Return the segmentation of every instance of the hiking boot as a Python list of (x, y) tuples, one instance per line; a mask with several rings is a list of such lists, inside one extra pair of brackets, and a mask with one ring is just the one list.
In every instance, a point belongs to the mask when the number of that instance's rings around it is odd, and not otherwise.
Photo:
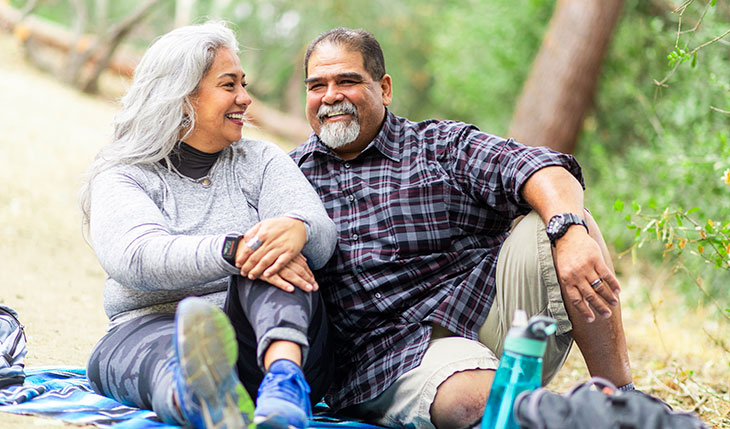
[(309, 395), (310, 389), (299, 366), (288, 360), (282, 359), (276, 361), (271, 365), (258, 390), (257, 405), (254, 414), (254, 421), (259, 429), (274, 429), (307, 428), (308, 420), (312, 413)]
[(177, 361), (173, 366), (178, 405), (184, 417), (196, 428), (244, 428), (251, 424), (253, 403), (238, 378), (235, 369), (238, 349), (234, 330), (225, 314), (216, 306), (200, 298), (192, 297), (181, 300), (176, 311), (174, 342)]

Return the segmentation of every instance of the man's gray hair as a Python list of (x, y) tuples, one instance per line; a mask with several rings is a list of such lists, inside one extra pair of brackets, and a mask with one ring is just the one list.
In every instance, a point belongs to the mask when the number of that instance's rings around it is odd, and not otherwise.
[(304, 65), (305, 78), (308, 77), (308, 63), (311, 55), (320, 43), (329, 43), (336, 46), (341, 46), (353, 51), (360, 52), (362, 56), (365, 70), (370, 74), (372, 79), (376, 81), (380, 81), (386, 73), (384, 56), (380, 45), (373, 35), (368, 31), (361, 29), (354, 29), (338, 27), (321, 34), (311, 42), (305, 54)]
[[(119, 164), (151, 164), (164, 159), (170, 167), (169, 156), (178, 141), (185, 138), (195, 124), (196, 114), (189, 98), (197, 91), (202, 79), (212, 66), (217, 51), (221, 48), (227, 48), (238, 54), (238, 43), (232, 30), (223, 21), (210, 21), (203, 24), (186, 26), (173, 30), (157, 39), (147, 50), (135, 70), (131, 86), (121, 100), (122, 108), (114, 117), (112, 141), (100, 150), (85, 175), (79, 194), (84, 224), (89, 221), (91, 182), (100, 172)], [(181, 132), (186, 128), (187, 132), (181, 137)]]

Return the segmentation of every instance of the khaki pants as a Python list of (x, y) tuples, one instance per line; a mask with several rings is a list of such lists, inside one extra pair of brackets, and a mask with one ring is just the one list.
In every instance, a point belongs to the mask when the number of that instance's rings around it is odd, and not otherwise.
[(347, 409), (347, 413), (384, 426), (399, 427), (433, 428), (430, 418), (430, 408), (439, 385), (456, 372), (478, 369), (496, 369), (503, 350), (504, 339), (511, 324), (516, 309), (524, 309), (529, 316), (537, 314), (547, 315), (556, 319), (558, 326), (557, 333), (548, 340), (543, 365), (543, 384), (549, 382), (562, 366), (571, 348), (572, 340), (570, 336), (571, 324), (564, 306), (553, 262), (550, 244), (545, 232), (545, 225), (535, 211), (531, 212), (519, 222), (503, 245), (498, 257), (496, 277), (497, 286), (495, 299), (488, 316), (479, 333), (479, 342), (455, 336), (441, 326), (434, 326), (431, 341), (420, 366), (402, 375), (385, 391), (375, 398)]

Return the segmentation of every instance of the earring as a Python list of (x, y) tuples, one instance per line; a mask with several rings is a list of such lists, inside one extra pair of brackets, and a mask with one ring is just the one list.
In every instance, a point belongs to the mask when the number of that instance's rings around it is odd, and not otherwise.
[(184, 128), (189, 128), (191, 124), (191, 120), (189, 116), (186, 114), (185, 114), (181, 123), (181, 126)]

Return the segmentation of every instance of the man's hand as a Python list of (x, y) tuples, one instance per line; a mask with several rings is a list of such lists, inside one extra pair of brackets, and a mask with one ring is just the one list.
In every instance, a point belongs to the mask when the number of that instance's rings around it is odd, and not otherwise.
[[(235, 265), (241, 269), (241, 275), (253, 280), (262, 277), (270, 279), (283, 278), (293, 278), (293, 273), (300, 272), (300, 264), (289, 265), (300, 253), (306, 242), (306, 230), (303, 222), (296, 219), (284, 217), (263, 220), (247, 231), (238, 247), (236, 256)], [(301, 279), (308, 279), (310, 276), (305, 276)], [(312, 275), (310, 285), (314, 282)], [(307, 266), (306, 270), (311, 274)]]
[(287, 292), (294, 292), (295, 286), (307, 292), (319, 290), (313, 274), (307, 264), (305, 257), (299, 254), (276, 274), (268, 277), (265, 273), (259, 278)]
[[(569, 227), (566, 233), (555, 241), (554, 259), (559, 281), (563, 289), (565, 302), (573, 305), (586, 319), (589, 323), (595, 320), (594, 309), (604, 317), (609, 318), (612, 313), (610, 307), (618, 305), (617, 297), (620, 287), (609, 261), (605, 260), (599, 244), (580, 224)], [(552, 216), (562, 213), (573, 213), (585, 219), (590, 217), (583, 207), (583, 190), (580, 182), (564, 168), (552, 166), (541, 169), (532, 175), (522, 188), (522, 195), (547, 223)], [(588, 223), (588, 230), (601, 240), (597, 225), (591, 219)]]
[(586, 318), (589, 323), (596, 319), (593, 310), (598, 311), (604, 318), (608, 318), (612, 315), (610, 307), (618, 305), (617, 295), (620, 291), (620, 286), (618, 280), (605, 262), (598, 243), (579, 225), (573, 225), (568, 230), (565, 235), (555, 242), (555, 264), (560, 283), (564, 287), (565, 299), (574, 305)]

